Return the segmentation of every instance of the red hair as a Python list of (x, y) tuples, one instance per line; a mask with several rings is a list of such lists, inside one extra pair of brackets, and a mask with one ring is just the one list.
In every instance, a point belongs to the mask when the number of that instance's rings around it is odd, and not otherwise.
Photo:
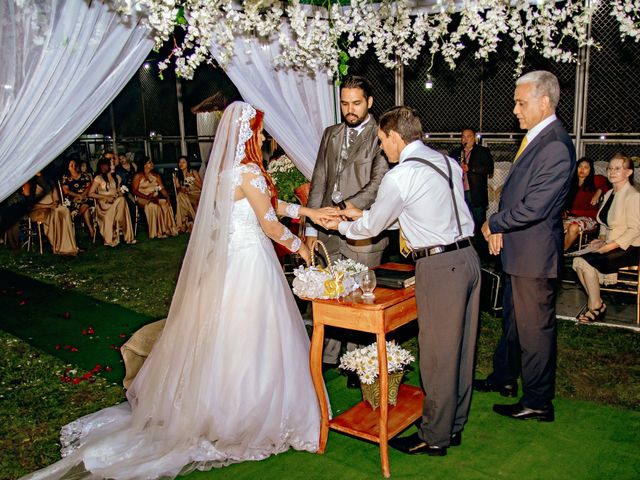
[(277, 210), (277, 189), (272, 179), (264, 167), (262, 152), (259, 142), (259, 136), (261, 132), (263, 124), (264, 112), (256, 109), (256, 115), (250, 122), (250, 127), (253, 133), (250, 139), (245, 144), (245, 158), (240, 162), (243, 164), (254, 164), (258, 166), (262, 172), (266, 180), (271, 197), (271, 203)]

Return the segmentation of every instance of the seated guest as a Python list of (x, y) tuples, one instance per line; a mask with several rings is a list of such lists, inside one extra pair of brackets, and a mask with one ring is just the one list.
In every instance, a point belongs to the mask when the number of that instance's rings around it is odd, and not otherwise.
[(174, 179), (175, 186), (177, 194), (176, 201), (176, 221), (179, 231), (183, 232), (190, 231), (194, 220), (201, 193), (202, 185), (202, 181), (197, 171), (192, 170), (189, 162), (186, 156), (181, 156), (178, 160), (178, 167)]
[(92, 182), (92, 176), (88, 173), (82, 173), (77, 159), (73, 158), (69, 158), (66, 163), (66, 168), (61, 180), (61, 184), (64, 195), (70, 200), (70, 204), (69, 208), (73, 217), (77, 215), (81, 216), (89, 232), (90, 237), (94, 236), (93, 222), (92, 221), (88, 195)]
[(564, 227), (564, 251), (568, 250), (582, 232), (594, 230), (598, 225), (596, 218), (602, 194), (607, 192), (609, 188), (605, 177), (601, 175), (595, 175), (593, 160), (583, 157), (577, 162), (577, 168), (572, 181), (571, 189), (567, 197), (565, 216), (563, 223)]
[(127, 192), (124, 192), (124, 196), (129, 205), (130, 213), (133, 214), (135, 205), (135, 199), (132, 192), (132, 188), (133, 178), (136, 173), (136, 168), (131, 162), (132, 155), (128, 154), (126, 155), (121, 155), (119, 164), (116, 168), (115, 174), (119, 177), (120, 185), (126, 187)]
[(577, 320), (584, 323), (602, 320), (606, 312), (606, 306), (600, 295), (600, 281), (604, 281), (603, 275), (616, 273), (622, 267), (638, 265), (640, 248), (640, 193), (633, 187), (633, 164), (628, 156), (618, 153), (610, 160), (607, 170), (608, 178), (613, 187), (604, 197), (597, 219), (600, 224), (600, 239), (591, 242), (595, 249), (596, 242), (605, 243), (592, 253), (574, 259), (573, 267), (588, 295), (588, 301), (585, 313), (580, 312)]
[(175, 236), (178, 234), (171, 205), (169, 201), (169, 196), (158, 173), (154, 171), (154, 166), (153, 161), (147, 157), (143, 161), (139, 162), (138, 173), (134, 176), (132, 184), (132, 190), (137, 199), (138, 206), (144, 209), (148, 226), (149, 238), (165, 238), (168, 236)]
[(79, 168), (81, 173), (85, 173), (89, 174), (93, 179), (93, 171), (91, 168), (91, 167), (87, 161), (82, 161), (80, 162), (80, 166)]
[(39, 171), (32, 180), (23, 185), (22, 190), (24, 196), (39, 198), (28, 215), (33, 221), (42, 223), (46, 235), (51, 245), (54, 254), (65, 255), (76, 255), (79, 250), (76, 244), (74, 226), (70, 211), (67, 207), (63, 206), (57, 188), (53, 188)]
[(96, 199), (96, 206), (95, 210), (97, 223), (105, 245), (115, 247), (120, 243), (120, 234), (122, 234), (125, 242), (131, 244), (136, 243), (134, 236), (129, 210), (125, 199), (122, 194), (119, 178), (110, 172), (111, 165), (109, 159), (101, 158), (97, 164), (98, 171), (90, 188), (89, 197)]

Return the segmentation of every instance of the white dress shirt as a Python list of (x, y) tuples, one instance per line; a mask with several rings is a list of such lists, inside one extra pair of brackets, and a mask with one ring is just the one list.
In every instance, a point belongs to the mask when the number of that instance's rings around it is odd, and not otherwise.
[(412, 161), (406, 162), (406, 158), (417, 157), (430, 161), (448, 177), (448, 170), (443, 155), (429, 148), (420, 141), (414, 141), (403, 149), (400, 155), (399, 164), (384, 176), (380, 186), (374, 203), (369, 210), (365, 210), (361, 218), (353, 222), (340, 222), (338, 231), (352, 240), (364, 239), (377, 236), (382, 231), (389, 228), (398, 228), (397, 219), (402, 228), (402, 232), (410, 248), (417, 249), (439, 245), (447, 245), (459, 240), (473, 235), (474, 227), (472, 217), (464, 200), (462, 169), (455, 161), (449, 159), (453, 176), (454, 191), (463, 234), (459, 233), (452, 199), (448, 182), (430, 167), (420, 162)]
[[(553, 114), (541, 121), (536, 125), (527, 131), (526, 135), (527, 141), (528, 146), (534, 139), (544, 128), (557, 119), (557, 115)], [(525, 149), (526, 151), (526, 146)]]

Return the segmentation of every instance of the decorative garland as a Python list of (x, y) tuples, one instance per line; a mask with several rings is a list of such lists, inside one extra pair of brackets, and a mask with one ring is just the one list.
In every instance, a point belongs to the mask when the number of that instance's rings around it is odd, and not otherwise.
[(614, 0), (611, 2), (613, 9), (611, 13), (620, 24), (620, 33), (623, 40), (628, 36), (636, 42), (640, 42), (640, 1), (636, 0)]
[[(245, 0), (237, 4), (230, 0), (102, 0), (109, 2), (125, 16), (134, 10), (146, 12), (149, 25), (153, 28), (157, 49), (169, 40), (176, 27), (185, 31), (183, 42), (176, 43), (168, 58), (158, 63), (161, 74), (173, 60), (177, 74), (189, 80), (202, 62), (214, 63), (209, 47), (215, 43), (220, 53), (218, 63), (224, 66), (233, 58), (236, 38), (278, 39), (282, 52), (274, 59), (275, 66), (311, 71), (326, 70), (332, 75), (345, 74), (344, 64), (348, 56), (358, 58), (371, 47), (381, 63), (390, 68), (415, 60), (426, 46), (431, 54), (431, 69), (436, 55), (441, 55), (451, 69), (455, 69), (457, 60), (464, 49), (473, 49), (476, 58), (487, 60), (505, 38), (512, 38), (516, 55), (516, 76), (522, 71), (526, 52), (530, 49), (537, 50), (545, 57), (558, 62), (576, 62), (579, 48), (595, 44), (587, 32), (592, 13), (599, 7), (599, 0), (568, 0), (561, 5), (549, 0), (532, 4), (525, 0), (466, 0), (457, 6), (453, 0), (441, 0), (432, 7), (415, 12), (409, 0), (372, 2), (368, 0), (353, 0), (346, 6), (326, 0), (323, 6), (304, 5), (298, 0), (283, 2), (272, 0)], [(636, 0), (612, 0), (612, 13), (620, 23), (621, 36), (640, 40), (640, 2)], [(460, 17), (456, 28), (452, 23), (455, 14)]]

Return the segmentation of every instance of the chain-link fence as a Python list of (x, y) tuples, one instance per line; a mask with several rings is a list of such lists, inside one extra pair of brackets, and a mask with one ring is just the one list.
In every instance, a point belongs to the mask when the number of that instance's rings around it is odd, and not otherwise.
[[(490, 147), (496, 161), (512, 159), (518, 147), (522, 133), (513, 114), (515, 56), (510, 39), (504, 39), (498, 52), (492, 54), (488, 63), (477, 60), (469, 50), (462, 53), (453, 72), (438, 55), (430, 72), (431, 54), (425, 50), (417, 60), (402, 69), (404, 103), (418, 110), (431, 144), (446, 153), (459, 144), (459, 131), (468, 126), (483, 133), (482, 143)], [(638, 156), (638, 145), (633, 141), (640, 141), (640, 97), (636, 94), (640, 87), (640, 43), (621, 40), (617, 22), (610, 14), (610, 4), (604, 2), (593, 17), (592, 34), (599, 44), (599, 48), (591, 48), (587, 61), (580, 65), (550, 62), (532, 49), (527, 52), (524, 71), (548, 69), (558, 76), (562, 92), (557, 112), (563, 123), (576, 139), (578, 152), (606, 160), (618, 149)], [(154, 155), (159, 162), (173, 162), (180, 155), (180, 134), (175, 75), (168, 68), (163, 81), (159, 79), (155, 60), (150, 60), (130, 81), (114, 101), (96, 120), (85, 133), (112, 135), (111, 110), (114, 120), (116, 137), (120, 150), (142, 150)], [(190, 109), (209, 96), (221, 92), (228, 103), (241, 97), (222, 69), (206, 65), (198, 69), (193, 80), (181, 82), (185, 137), (190, 158), (198, 158), (196, 121)], [(364, 56), (350, 61), (349, 73), (365, 76), (371, 83), (374, 99), (372, 112), (376, 117), (395, 104), (396, 73), (379, 63), (371, 48)], [(428, 73), (432, 76), (433, 88), (424, 88)], [(581, 108), (586, 112), (576, 125), (574, 118)], [(575, 81), (585, 72), (586, 84)], [(111, 149), (109, 138), (104, 140), (105, 149)]]
[(610, 13), (610, 2), (602, 2), (601, 6), (594, 15), (592, 23), (592, 36), (600, 44), (600, 48), (591, 48), (588, 69), (588, 87), (585, 131), (592, 133), (640, 133), (640, 98), (638, 94), (640, 87), (640, 44), (628, 38), (625, 42), (620, 38), (619, 23)]

